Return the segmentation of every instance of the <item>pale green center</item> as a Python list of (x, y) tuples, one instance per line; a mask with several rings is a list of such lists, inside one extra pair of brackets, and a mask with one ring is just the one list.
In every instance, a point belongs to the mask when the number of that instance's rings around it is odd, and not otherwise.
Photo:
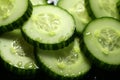
[(76, 62), (78, 59), (78, 55), (80, 51), (79, 48), (75, 48), (69, 53), (64, 52), (61, 56), (58, 57), (58, 65), (57, 63), (58, 68), (63, 69), (67, 66), (72, 64), (76, 63)]
[(32, 18), (32, 19), (34, 23), (35, 27), (37, 27), (37, 30), (41, 30), (48, 33), (49, 35), (54, 36), (55, 34), (55, 30), (57, 30), (59, 26), (60, 22), (59, 17), (56, 16), (52, 14), (40, 14), (35, 16)]
[(108, 55), (109, 51), (112, 51), (116, 49), (120, 48), (120, 38), (119, 33), (118, 33), (115, 31), (111, 29), (103, 29), (99, 32), (96, 32), (97, 35), (96, 36), (98, 40), (98, 41), (101, 45), (103, 47), (103, 51), (106, 55), (107, 53)]
[[(90, 19), (90, 17), (88, 15), (85, 5), (85, 1), (83, 0), (81, 0), (75, 4), (70, 10), (71, 13), (73, 13), (74, 17), (80, 19), (82, 21), (80, 22), (87, 23), (88, 23)], [(75, 14), (77, 15), (74, 15)]]
[(109, 13), (110, 16), (116, 17), (117, 12), (118, 14), (116, 7), (116, 2), (113, 0), (99, 0), (99, 4), (101, 9), (108, 13)]
[[(11, 51), (13, 54), (17, 54), (17, 55), (25, 57), (23, 56), (31, 56), (31, 54), (33, 51), (33, 47), (28, 44), (22, 39), (20, 38), (21, 39), (17, 39), (13, 41)], [(25, 47), (25, 45), (26, 45), (26, 46)]]
[(0, 19), (5, 19), (9, 17), (11, 15), (12, 11), (12, 10), (14, 6), (13, 4), (14, 0), (0, 0)]

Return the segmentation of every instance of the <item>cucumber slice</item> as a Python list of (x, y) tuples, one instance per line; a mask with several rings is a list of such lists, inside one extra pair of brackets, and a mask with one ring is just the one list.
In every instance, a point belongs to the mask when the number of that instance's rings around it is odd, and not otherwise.
[(119, 15), (116, 5), (119, 0), (96, 0), (98, 1), (92, 0), (86, 0), (88, 11), (88, 13), (89, 11), (91, 16), (92, 14), (93, 18), (107, 17), (112, 17), (118, 19), (120, 18)]
[(30, 16), (32, 12), (32, 6), (30, 1), (28, 0), (0, 0), (0, 34), (1, 34), (7, 31), (10, 31), (23, 25), (24, 22), (27, 21)]
[(89, 21), (91, 21), (91, 19), (88, 14), (85, 4), (85, 0), (62, 0), (58, 1), (58, 6), (64, 8), (65, 9), (72, 14), (75, 20), (76, 24), (76, 30), (79, 34), (82, 33), (83, 30)]
[(33, 46), (30, 45), (26, 42), (25, 41), (23, 38), (19, 29), (16, 29), (10, 32), (5, 33), (0, 36), (0, 56), (2, 61), (1, 61), (2, 63), (5, 67), (7, 69), (13, 73), (14, 73), (21, 76), (29, 77), (37, 73), (38, 67), (35, 62), (33, 53), (34, 49), (33, 51)]
[(40, 66), (40, 68), (46, 72), (46, 73), (54, 78), (61, 80), (70, 80), (68, 79), (72, 80), (70, 79), (74, 80), (78, 79), (83, 78), (83, 75), (84, 77), (86, 73), (90, 70), (91, 66), (89, 62), (81, 51), (79, 45), (79, 39), (77, 38), (75, 38), (74, 42), (73, 42), (68, 46), (62, 49), (56, 50), (44, 50), (37, 48), (36, 47), (36, 51), (35, 49), (36, 52), (35, 56), (39, 66)]
[(42, 5), (47, 4), (47, 0), (30, 0), (33, 6)]
[(64, 10), (58, 7), (50, 5), (46, 5), (42, 6), (38, 6), (34, 7), (32, 16), (31, 17), (24, 25), (21, 30), (22, 30), (22, 33), (26, 41), (27, 41), (35, 46), (38, 46), (43, 49), (58, 49), (62, 48), (66, 46), (72, 41), (74, 40), (74, 38), (75, 24), (73, 17), (67, 12)]
[(91, 59), (94, 64), (101, 68), (108, 70), (116, 70), (120, 69), (120, 22), (113, 18), (108, 17), (104, 17), (104, 18), (97, 19), (88, 24), (88, 25), (85, 30), (83, 34), (84, 41), (85, 47), (86, 45), (86, 50), (84, 50), (87, 56)]

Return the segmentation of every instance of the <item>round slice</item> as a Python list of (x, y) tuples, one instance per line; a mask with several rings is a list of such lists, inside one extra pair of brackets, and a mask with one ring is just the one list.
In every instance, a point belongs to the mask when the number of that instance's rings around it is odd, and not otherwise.
[(113, 18), (106, 17), (98, 19), (97, 19), (88, 24), (88, 25), (85, 30), (83, 34), (84, 42), (85, 45), (87, 50), (84, 50), (88, 52), (85, 52), (88, 57), (92, 60), (93, 60), (92, 62), (96, 65), (104, 69), (109, 70), (115, 70), (120, 69), (120, 22)]
[(11, 32), (4, 33), (4, 34), (0, 36), (0, 56), (2, 61), (1, 61), (4, 66), (10, 71), (16, 74), (21, 76), (30, 77), (30, 75), (32, 75), (36, 74), (36, 73), (38, 69), (38, 67), (35, 62), (33, 53), (34, 49), (33, 51), (33, 46), (30, 45), (26, 42), (25, 41), (23, 38), (19, 29), (15, 29), (17, 30), (14, 30)]
[(105, 17), (107, 16), (108, 17), (112, 17), (118, 19), (120, 18), (119, 13), (117, 9), (116, 5), (119, 0), (96, 0), (98, 1), (92, 0), (86, 0), (86, 3), (88, 11), (91, 17), (92, 15), (92, 18), (96, 18)]
[(10, 31), (21, 26), (22, 26), (22, 24), (26, 21), (27, 21), (30, 16), (32, 12), (32, 5), (30, 1), (28, 0), (0, 0), (0, 34), (1, 34), (7, 31)]
[(79, 40), (77, 37), (69, 46), (62, 49), (56, 50), (44, 50), (37, 48), (36, 47), (36, 51), (35, 49), (36, 53), (35, 56), (38, 63), (38, 64), (42, 70), (43, 70), (48, 74), (54, 78), (56, 79), (63, 80), (70, 80), (68, 79), (76, 80), (82, 78), (83, 78), (83, 75), (84, 77), (86, 73), (90, 70), (91, 66), (89, 62), (81, 51), (79, 45)]
[(47, 4), (47, 0), (30, 0), (33, 6), (42, 5)]
[(34, 7), (32, 16), (31, 17), (24, 25), (21, 30), (22, 30), (22, 33), (26, 41), (27, 41), (35, 46), (38, 46), (43, 49), (58, 49), (62, 48), (66, 46), (72, 41), (73, 41), (74, 34), (75, 28), (75, 23), (73, 18), (69, 13), (62, 9), (58, 7), (50, 5), (45, 5), (43, 6), (38, 6)]
[(62, 0), (58, 1), (58, 4), (57, 5), (62, 8), (66, 9), (69, 13), (71, 13), (75, 20), (76, 24), (76, 30), (78, 34), (81, 34), (83, 31), (88, 22), (92, 20), (91, 19), (88, 14), (85, 4), (85, 0)]

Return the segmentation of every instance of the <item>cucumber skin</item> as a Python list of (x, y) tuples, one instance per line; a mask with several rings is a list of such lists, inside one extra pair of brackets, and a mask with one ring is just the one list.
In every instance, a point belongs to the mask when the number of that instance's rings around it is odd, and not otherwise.
[(22, 29), (21, 27), (21, 32), (25, 40), (30, 44), (36, 47), (38, 47), (45, 50), (56, 50), (61, 49), (69, 45), (69, 42), (70, 44), (73, 40), (74, 42), (75, 34), (74, 32), (73, 35), (67, 40), (60, 43), (52, 44), (48, 44), (40, 43), (36, 41), (33, 40), (26, 35)]
[(85, 4), (86, 8), (87, 11), (89, 16), (90, 16), (92, 20), (96, 19), (96, 18), (92, 10), (91, 9), (89, 2), (89, 0), (85, 0)]
[[(93, 56), (87, 48), (84, 41), (84, 31), (85, 31), (87, 27), (87, 26), (93, 21), (89, 22), (85, 28), (81, 37), (81, 44), (80, 42), (81, 46), (80, 44), (81, 50), (90, 61), (93, 65), (100, 68), (101, 69), (103, 69), (107, 71), (120, 71), (120, 65), (114, 65), (103, 62), (102, 62)], [(118, 21), (120, 20), (113, 18), (114, 19)], [(107, 18), (111, 18), (113, 17), (109, 17)], [(102, 18), (104, 18), (103, 16)], [(98, 19), (100, 19), (99, 17)]]
[(84, 78), (87, 77), (85, 76), (89, 74), (89, 71), (83, 74), (80, 74), (80, 76), (72, 77), (68, 77), (62, 76), (58, 74), (56, 74), (56, 73), (52, 71), (48, 68), (40, 61), (38, 56), (37, 55), (37, 47), (34, 47), (35, 52), (34, 50), (35, 54), (34, 55), (36, 60), (36, 64), (38, 64), (39, 69), (40, 67), (40, 72), (43, 73), (47, 73), (45, 74), (54, 80), (79, 80), (83, 79), (84, 80)]
[(11, 31), (20, 27), (29, 19), (31, 15), (33, 10), (32, 3), (31, 4), (30, 0), (28, 0), (28, 7), (24, 14), (25, 15), (23, 15), (17, 20), (12, 23), (6, 25), (0, 26), (0, 34), (3, 34), (5, 32)]
[(119, 13), (120, 16), (120, 1), (118, 1), (117, 4), (117, 9)]
[(35, 76), (38, 72), (39, 68), (33, 69), (24, 69), (16, 67), (11, 65), (5, 61), (0, 57), (0, 61), (3, 66), (3, 68), (4, 66), (6, 70), (12, 72), (10, 73), (14, 74), (19, 77), (29, 79), (35, 77)]

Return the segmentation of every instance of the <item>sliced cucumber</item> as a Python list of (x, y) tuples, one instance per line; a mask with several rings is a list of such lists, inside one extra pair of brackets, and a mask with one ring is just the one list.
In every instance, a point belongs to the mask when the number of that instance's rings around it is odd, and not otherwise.
[(41, 67), (41, 69), (45, 70), (47, 74), (51, 75), (52, 77), (57, 79), (58, 80), (68, 80), (68, 79), (72, 80), (70, 79), (74, 80), (82, 78), (90, 69), (91, 67), (89, 62), (81, 51), (79, 45), (79, 40), (77, 37), (70, 45), (62, 49), (56, 50), (44, 50), (37, 48), (36, 47), (36, 51), (35, 49), (36, 53), (35, 56), (39, 66)]
[(59, 1), (58, 2), (58, 6), (64, 8), (65, 9), (72, 14), (75, 20), (76, 24), (76, 30), (78, 33), (82, 33), (82, 32), (86, 25), (91, 19), (88, 14), (85, 4), (85, 0), (61, 0)]
[(72, 41), (74, 40), (74, 35), (75, 27), (75, 23), (73, 18), (69, 13), (62, 9), (55, 6), (49, 5), (45, 5), (43, 6), (38, 6), (34, 7), (32, 16), (31, 17), (24, 25), (21, 30), (22, 30), (22, 33), (26, 41), (27, 41), (35, 46), (38, 46), (43, 49), (57, 49), (62, 48), (66, 46)]
[(87, 7), (89, 10), (87, 11), (91, 13), (89, 14), (93, 16), (93, 18), (107, 17), (105, 16), (109, 17), (112, 17), (118, 19), (120, 18), (119, 15), (116, 5), (119, 0), (96, 0), (98, 1), (92, 0), (86, 0), (87, 5), (88, 3)]
[(86, 45), (86, 49), (85, 51), (87, 52), (85, 52), (88, 57), (93, 60), (92, 62), (96, 65), (104, 69), (109, 70), (116, 70), (120, 69), (120, 22), (113, 18), (105, 17), (103, 18), (97, 19), (88, 24), (88, 25), (85, 30), (83, 34), (84, 41), (85, 47)]
[(32, 6), (30, 1), (28, 0), (0, 0), (0, 34), (1, 34), (7, 31), (10, 31), (23, 25), (24, 22), (27, 21), (30, 16), (32, 12)]
[(28, 76), (31, 77), (28, 75), (32, 75), (36, 74), (36, 73), (38, 69), (38, 67), (35, 62), (33, 53), (34, 49), (33, 51), (33, 46), (30, 45), (26, 42), (25, 41), (23, 38), (19, 29), (15, 29), (17, 30), (13, 30), (12, 32), (8, 32), (1, 35), (0, 38), (0, 56), (2, 61), (1, 61), (4, 66), (10, 71), (18, 75), (28, 77)]
[(32, 2), (33, 6), (40, 5), (47, 4), (47, 0), (29, 0)]

